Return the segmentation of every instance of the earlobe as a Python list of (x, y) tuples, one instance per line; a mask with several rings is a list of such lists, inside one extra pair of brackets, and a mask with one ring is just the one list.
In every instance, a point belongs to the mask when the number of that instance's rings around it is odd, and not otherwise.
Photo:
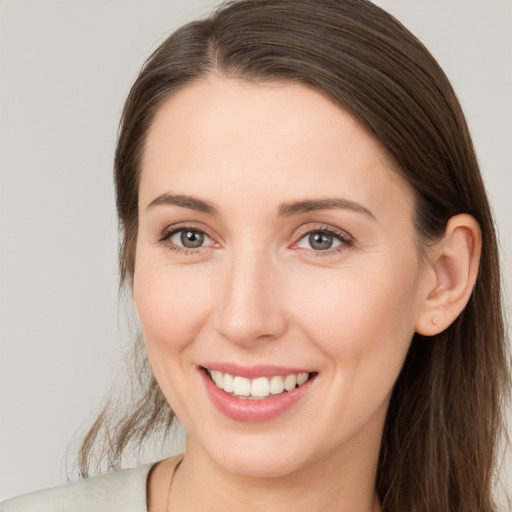
[(423, 301), (419, 310), (416, 325), (416, 332), (426, 336), (431, 336), (439, 333), (446, 329), (459, 315), (466, 305), (470, 297), (477, 278), (481, 249), (481, 231), (478, 223), (471, 215), (465, 214), (453, 216), (448, 222), (443, 237), (430, 251), (427, 273), (429, 277), (426, 283)]

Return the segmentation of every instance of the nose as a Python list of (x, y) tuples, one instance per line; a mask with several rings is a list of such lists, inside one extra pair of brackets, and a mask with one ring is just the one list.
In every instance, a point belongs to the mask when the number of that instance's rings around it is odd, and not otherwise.
[(248, 248), (245, 254), (233, 254), (221, 280), (215, 320), (217, 331), (232, 343), (247, 347), (255, 344), (280, 338), (286, 329), (287, 322), (282, 300), (283, 294), (282, 281), (276, 264), (272, 262), (270, 257), (256, 253)]

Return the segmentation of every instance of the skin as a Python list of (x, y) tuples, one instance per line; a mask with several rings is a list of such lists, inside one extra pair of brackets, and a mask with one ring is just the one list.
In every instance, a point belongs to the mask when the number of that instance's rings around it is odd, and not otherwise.
[[(473, 256), (471, 270), (455, 267), (439, 245), (425, 266), (420, 257), (412, 221), (412, 195), (405, 181), (394, 172), (378, 144), (345, 112), (318, 93), (302, 85), (285, 83), (257, 84), (211, 76), (176, 93), (159, 109), (149, 133), (143, 160), (139, 196), (139, 222), (133, 292), (151, 364), (163, 393), (189, 434), (185, 457), (174, 479), (171, 498), (172, 510), (380, 511), (374, 488), (377, 459), (390, 394), (415, 331), (431, 334), (446, 327), (460, 306), (445, 314), (444, 304), (460, 276), (476, 275)], [(265, 364), (305, 368), (319, 373), (302, 400), (285, 413), (266, 423), (243, 423), (226, 417), (211, 404), (197, 367), (207, 361), (226, 361), (245, 366)], [(149, 478), (149, 511), (165, 510), (169, 479), (177, 459), (161, 462)], [(328, 208), (278, 215), (283, 203), (339, 197), (365, 208)], [(464, 216), (451, 225), (452, 254), (474, 251), (477, 228)], [(173, 204), (148, 205), (164, 194), (190, 195), (215, 205), (216, 215)], [(162, 241), (166, 233), (184, 226), (207, 234), (203, 245), (193, 250), (182, 248), (179, 234)], [(325, 229), (334, 231), (332, 249), (318, 250), (310, 245), (309, 233)], [(463, 307), (472, 287), (470, 282), (458, 298)]]

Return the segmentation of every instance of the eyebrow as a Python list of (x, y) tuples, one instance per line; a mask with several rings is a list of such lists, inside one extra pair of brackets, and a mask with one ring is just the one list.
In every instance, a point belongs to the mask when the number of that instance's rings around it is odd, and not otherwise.
[[(376, 221), (376, 219), (373, 213), (368, 209), (356, 202), (341, 198), (335, 198), (308, 199), (284, 203), (279, 206), (278, 211), (278, 215), (282, 217), (288, 217), (317, 210), (330, 209), (343, 209), (352, 211), (363, 214)], [(164, 193), (149, 203), (147, 209), (160, 205), (172, 205), (197, 211), (211, 215), (218, 215), (218, 209), (211, 203), (193, 196), (177, 194)]]
[(341, 198), (320, 198), (322, 199), (296, 201), (282, 204), (279, 208), (279, 215), (286, 217), (311, 211), (326, 209), (342, 209), (354, 211), (354, 212), (363, 214), (376, 221), (376, 219), (373, 213), (368, 209), (356, 202)]
[(173, 205), (213, 215), (218, 215), (217, 209), (210, 203), (204, 200), (187, 195), (176, 195), (168, 193), (164, 193), (149, 203), (147, 209), (160, 205)]

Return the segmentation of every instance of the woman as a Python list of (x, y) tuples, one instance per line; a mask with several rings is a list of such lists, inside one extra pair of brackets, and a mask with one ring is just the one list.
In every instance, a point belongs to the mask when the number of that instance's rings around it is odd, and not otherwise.
[(176, 414), (189, 433), (184, 455), (134, 470), (127, 470), (4, 503), (2, 510), (61, 510), (193, 510), (216, 510), (495, 511), (490, 490), (500, 423), (500, 400), (508, 385), (496, 242), (492, 219), (463, 114), (445, 75), (423, 46), (394, 19), (368, 1), (243, 0), (222, 7), (207, 20), (189, 24), (170, 37), (147, 61), (126, 102), (115, 160), (117, 202), (123, 241), (120, 257), (121, 279), (133, 293), (149, 357), (140, 363), (145, 396), (112, 426), (107, 408), (84, 440), (81, 462), (84, 474), (102, 434), (113, 443), (106, 456), (114, 466), (131, 440), (141, 443), (155, 432), (167, 432)]

